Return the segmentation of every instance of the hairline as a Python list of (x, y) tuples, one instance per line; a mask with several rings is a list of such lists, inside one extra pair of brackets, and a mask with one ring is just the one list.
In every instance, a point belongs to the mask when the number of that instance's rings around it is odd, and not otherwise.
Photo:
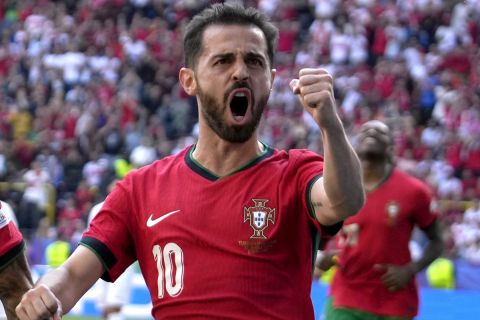
[(268, 45), (268, 40), (266, 35), (262, 28), (255, 24), (247, 22), (245, 23), (235, 21), (233, 22), (221, 22), (214, 22), (206, 25), (202, 32), (202, 36), (200, 38), (200, 48), (197, 53), (192, 60), (192, 65), (188, 67), (194, 70), (198, 63), (198, 58), (202, 55), (204, 48), (204, 40), (206, 32), (210, 27), (225, 26), (237, 26), (259, 30), (262, 35), (262, 39), (265, 46), (264, 48), (266, 61), (269, 63), (269, 67), (272, 68), (274, 62), (270, 60)]
[[(202, 13), (194, 17), (191, 22), (187, 25), (183, 39), (185, 51), (188, 47), (190, 52), (195, 54), (185, 55), (185, 66), (192, 69), (196, 67), (199, 55), (203, 48), (204, 36), (205, 30), (210, 26), (222, 26), (233, 25), (249, 27), (255, 27), (261, 30), (266, 46), (266, 58), (271, 68), (274, 62), (275, 50), (277, 46), (279, 34), (278, 29), (269, 19), (266, 15), (250, 7), (246, 8), (240, 7), (248, 12), (244, 15), (238, 12), (228, 12), (229, 10), (224, 11), (219, 7), (223, 6), (230, 7), (233, 11), (240, 10), (239, 5), (221, 4), (216, 3), (208, 9), (209, 13), (205, 14)], [(195, 36), (192, 34), (196, 28), (199, 35)], [(197, 46), (193, 48), (191, 46), (195, 41)], [(232, 14), (232, 20), (228, 19), (229, 14)], [(190, 45), (186, 46), (187, 42)]]

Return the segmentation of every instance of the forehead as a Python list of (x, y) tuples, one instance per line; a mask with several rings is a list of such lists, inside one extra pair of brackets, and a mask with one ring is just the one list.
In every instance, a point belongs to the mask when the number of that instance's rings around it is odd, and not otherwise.
[(254, 53), (266, 56), (267, 54), (267, 45), (265, 36), (260, 28), (250, 25), (233, 25), (223, 24), (221, 25), (211, 25), (206, 28), (203, 34), (202, 43), (202, 51), (201, 56), (207, 57), (218, 54), (227, 53), (232, 53), (236, 52), (241, 53)]

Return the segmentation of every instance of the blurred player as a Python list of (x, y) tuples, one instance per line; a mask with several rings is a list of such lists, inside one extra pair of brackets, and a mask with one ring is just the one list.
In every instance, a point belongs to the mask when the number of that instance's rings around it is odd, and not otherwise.
[[(122, 312), (122, 307), (129, 303), (131, 294), (133, 277), (135, 270), (133, 263), (131, 266), (127, 268), (121, 276), (113, 283), (105, 281), (101, 279), (98, 280), (95, 287), (98, 291), (98, 305), (104, 318), (110, 320), (124, 320), (125, 318)], [(92, 207), (89, 213), (88, 222), (90, 223), (100, 210), (104, 202), (102, 201)]]
[(174, 155), (133, 171), (117, 184), (90, 225), (79, 246), (65, 264), (44, 276), (33, 289), (26, 293), (16, 312), (22, 320), (37, 320), (66, 313), (99, 277), (115, 281), (137, 258), (152, 299), (152, 317), (158, 319), (293, 319), (312, 320), (314, 316), (311, 295), (313, 256), (317, 249), (319, 233), (358, 211), (364, 202), (359, 160), (348, 140), (336, 109), (331, 75), (324, 69), (300, 69), (298, 77), (289, 83), (305, 111), (311, 114), (323, 139), (324, 158), (309, 150), (276, 150), (259, 141), (258, 126), (269, 97), (276, 71), (272, 65), (279, 30), (265, 16), (255, 9), (228, 4), (217, 4), (194, 17), (185, 29), (184, 44), (186, 67), (180, 69), (179, 80), (186, 93), (198, 101), (199, 129), (197, 142)]
[[(325, 270), (336, 264), (337, 266), (330, 289), (330, 297), (326, 303), (325, 320), (382, 319), (411, 319), (418, 313), (418, 294), (414, 276), (425, 268), (441, 254), (443, 245), (436, 214), (432, 209), (432, 193), (426, 184), (396, 169), (393, 159), (393, 138), (387, 125), (382, 122), (374, 120), (363, 125), (356, 141), (356, 151), (362, 163), (365, 190), (367, 191), (367, 202), (358, 214), (345, 220), (340, 236), (338, 258), (336, 253), (326, 252), (317, 262), (317, 267)], [(409, 249), (409, 244), (414, 226), (418, 226), (428, 237), (429, 242), (418, 260), (412, 261)]]
[(25, 245), (22, 235), (18, 229), (14, 222), (15, 217), (13, 211), (8, 203), (0, 201), (0, 299), (2, 303), (0, 306), (0, 319), (17, 319), (15, 312), (15, 308), (22, 296), (33, 284), (27, 261), (24, 253)]

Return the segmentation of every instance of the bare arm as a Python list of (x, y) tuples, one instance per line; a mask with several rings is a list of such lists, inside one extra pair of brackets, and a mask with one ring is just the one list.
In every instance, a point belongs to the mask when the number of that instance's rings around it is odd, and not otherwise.
[(40, 320), (54, 316), (54, 319), (60, 319), (61, 316), (69, 311), (102, 274), (104, 270), (102, 263), (96, 255), (90, 250), (80, 245), (69, 258), (59, 267), (49, 272), (38, 281), (34, 288), (28, 291), (23, 297), (16, 309), (17, 314), (20, 320), (31, 320), (36, 319)]
[(381, 276), (383, 282), (388, 289), (392, 291), (400, 290), (406, 286), (416, 274), (425, 268), (437, 258), (440, 256), (443, 250), (443, 242), (439, 228), (439, 223), (435, 221), (429, 226), (423, 230), (429, 239), (429, 242), (421, 258), (408, 264), (400, 266), (396, 265), (375, 265), (376, 269), (383, 272), (382, 277)]
[(0, 300), (2, 301), (6, 314), (8, 320), (17, 319), (15, 312), (15, 308), (24, 293), (28, 291), (33, 285), (29, 267), (24, 253), (21, 253), (10, 263), (0, 271)]
[(423, 230), (429, 240), (429, 241), (423, 252), (423, 255), (418, 260), (411, 263), (411, 267), (414, 274), (418, 273), (427, 267), (436, 259), (441, 255), (443, 251), (444, 245), (440, 230), (439, 222), (436, 219), (432, 224)]
[(329, 130), (325, 129), (321, 129), (324, 147), (324, 167), (323, 178), (317, 180), (312, 189), (311, 197), (317, 218), (322, 224), (329, 225), (337, 222), (355, 214), (363, 205), (365, 200), (359, 159), (348, 141), (343, 128), (340, 124), (339, 127)]
[(319, 126), (324, 146), (324, 166), (323, 177), (315, 182), (311, 192), (311, 199), (315, 209), (315, 213), (319, 222), (326, 225), (330, 225), (356, 213), (363, 205), (365, 200), (360, 163), (357, 156), (348, 140), (337, 111), (333, 91), (333, 79), (325, 69), (302, 69), (299, 74), (299, 78), (292, 81), (291, 86), (294, 93), (298, 95), (303, 106), (312, 116)]

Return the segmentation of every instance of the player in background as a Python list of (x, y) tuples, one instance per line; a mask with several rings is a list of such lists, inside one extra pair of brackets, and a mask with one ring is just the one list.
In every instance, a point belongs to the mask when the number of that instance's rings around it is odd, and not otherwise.
[(338, 114), (333, 93), (333, 79), (325, 69), (301, 69), (298, 78), (291, 81), (292, 92), (297, 95), (304, 109), (311, 114), (318, 126), (323, 140), (324, 157), (308, 150), (277, 150), (259, 141), (258, 125), (269, 97), (276, 71), (272, 65), (279, 30), (254, 8), (246, 9), (236, 3), (215, 4), (194, 17), (186, 27), (184, 38), (185, 67), (179, 71), (179, 80), (186, 93), (197, 98), (199, 118), (198, 141), (178, 153), (131, 172), (117, 184), (90, 225), (75, 252), (61, 267), (47, 274), (26, 294), (16, 312), (22, 320), (40, 320), (52, 316), (56, 319), (70, 310), (79, 299), (100, 277), (113, 281), (137, 258), (152, 299), (152, 318), (157, 319), (293, 319), (313, 320), (314, 314), (311, 298), (312, 271), (320, 233), (358, 211), (365, 202), (359, 160), (348, 140)]
[(33, 282), (31, 276), (27, 260), (24, 253), (25, 245), (23, 238), (15, 223), (15, 216), (13, 210), (7, 202), (0, 201), (0, 298), (1, 302), (0, 307), (0, 319), (9, 319), (7, 320), (17, 319), (15, 312), (15, 307), (20, 301), (23, 294), (33, 286)]
[[(397, 169), (393, 159), (393, 138), (389, 127), (381, 121), (373, 120), (364, 124), (356, 138), (355, 147), (363, 168), (363, 181), (367, 196), (366, 204), (357, 215), (347, 218), (342, 229), (338, 235), (338, 246), (340, 251), (323, 252), (316, 264), (321, 270), (328, 270), (333, 264), (337, 266), (331, 285), (324, 320), (375, 319), (411, 319), (418, 313), (418, 294), (414, 276), (441, 255), (443, 244), (436, 213), (434, 210), (432, 192), (425, 183)], [(429, 241), (419, 260), (412, 261), (409, 249), (409, 242), (415, 225), (423, 230)]]
[[(133, 264), (126, 269), (122, 275), (114, 282), (109, 282), (99, 279), (96, 284), (96, 288), (98, 293), (97, 300), (98, 306), (102, 313), (102, 318), (109, 320), (124, 320), (125, 316), (122, 312), (122, 307), (130, 302), (132, 287), (132, 282), (135, 269)], [(96, 204), (90, 210), (88, 218), (88, 222), (89, 224), (102, 208), (104, 201)], [(109, 192), (111, 190), (118, 180), (114, 180), (109, 186)]]

